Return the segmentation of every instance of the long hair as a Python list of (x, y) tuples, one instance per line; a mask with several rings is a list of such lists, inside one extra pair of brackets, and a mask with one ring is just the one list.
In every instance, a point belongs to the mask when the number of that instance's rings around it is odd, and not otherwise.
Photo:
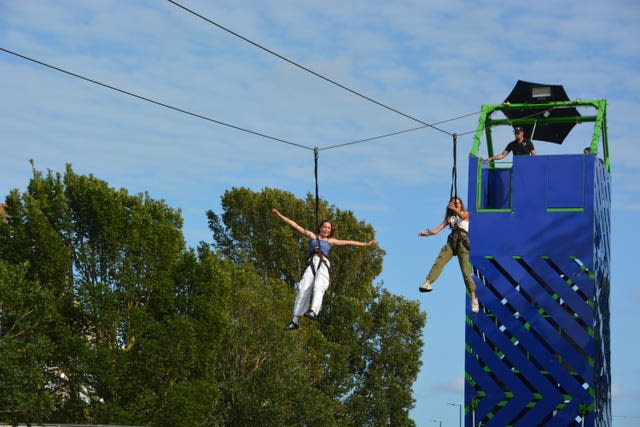
[[(456, 215), (454, 211), (447, 207), (445, 210), (445, 213), (444, 220), (447, 221), (449, 217)], [(458, 200), (462, 209), (463, 210), (464, 210), (464, 206), (463, 202), (461, 198), (457, 196), (453, 196), (449, 201), (449, 203), (455, 200)], [(332, 230), (333, 232), (333, 227)]]
[(326, 223), (330, 224), (331, 226), (331, 230), (328, 237), (331, 238), (333, 237), (335, 230), (335, 229), (331, 221), (327, 219), (323, 220), (318, 224), (318, 225), (315, 232), (317, 237), (320, 233), (320, 230), (322, 226)]

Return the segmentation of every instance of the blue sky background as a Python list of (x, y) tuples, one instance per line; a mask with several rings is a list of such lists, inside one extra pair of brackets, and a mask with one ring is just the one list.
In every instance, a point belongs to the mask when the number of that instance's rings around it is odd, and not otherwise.
[[(637, 317), (640, 298), (636, 272), (637, 216), (640, 211), (640, 147), (636, 138), (640, 105), (640, 3), (634, 0), (594, 1), (363, 1), (255, 1), (181, 0), (182, 5), (310, 69), (397, 110), (430, 124), (480, 111), (481, 104), (502, 102), (517, 80), (563, 85), (571, 99), (608, 99), (609, 142), (612, 155), (612, 260), (611, 325), (614, 426), (640, 425), (640, 377)], [(0, 2), (0, 47), (172, 106), (308, 147), (326, 147), (413, 128), (420, 124), (365, 100), (285, 62), (165, 1), (65, 1), (5, 0)], [(3, 198), (13, 187), (24, 191), (31, 176), (30, 158), (39, 170), (63, 171), (67, 162), (80, 174), (92, 174), (132, 193), (145, 192), (183, 211), (188, 245), (211, 240), (204, 212), (208, 209), (219, 211), (220, 196), (234, 185), (256, 190), (273, 186), (301, 197), (314, 192), (313, 151), (273, 141), (172, 111), (54, 71), (0, 51), (0, 194)], [(418, 239), (417, 231), (440, 223), (451, 183), (451, 136), (429, 128), (392, 137), (319, 152), (320, 196), (374, 226), (380, 246), (387, 251), (380, 280), (390, 291), (419, 301), (428, 314), (422, 370), (413, 390), (417, 405), (412, 414), (418, 425), (457, 426), (459, 409), (446, 403), (463, 403), (464, 371), (464, 287), (456, 263), (449, 264), (430, 295), (418, 294), (417, 288), (447, 236)], [(458, 188), (465, 201), (467, 192), (467, 159), (478, 114), (439, 125), (445, 131), (458, 133)], [(538, 154), (576, 153), (589, 143), (592, 124), (578, 125), (562, 146), (536, 142)], [(507, 128), (495, 130), (496, 140), (507, 142), (512, 136)]]

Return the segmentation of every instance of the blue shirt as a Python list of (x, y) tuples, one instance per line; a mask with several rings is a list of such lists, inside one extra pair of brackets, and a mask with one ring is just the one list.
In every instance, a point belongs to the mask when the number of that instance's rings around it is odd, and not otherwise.
[(329, 252), (331, 248), (331, 244), (328, 241), (320, 239), (311, 239), (309, 242), (309, 251), (310, 253), (315, 252), (316, 247), (317, 243), (315, 242), (319, 241), (320, 250), (324, 256), (328, 256)]

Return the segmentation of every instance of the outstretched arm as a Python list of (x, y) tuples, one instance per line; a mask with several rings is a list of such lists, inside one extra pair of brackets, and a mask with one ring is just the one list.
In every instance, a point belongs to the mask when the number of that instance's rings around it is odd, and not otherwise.
[(506, 151), (502, 151), (500, 154), (490, 157), (489, 157), (485, 160), (490, 161), (500, 160), (507, 156), (509, 152), (505, 150)]
[(305, 236), (309, 238), (314, 238), (315, 235), (310, 231), (305, 229), (294, 221), (283, 215), (276, 209), (272, 208), (274, 215), (300, 233)]
[(329, 238), (328, 240), (332, 245), (341, 246), (345, 246), (347, 245), (363, 247), (367, 246), (371, 246), (375, 244), (376, 243), (375, 239), (367, 242), (363, 242), (350, 240), (342, 240), (333, 238)]
[(418, 236), (425, 237), (434, 235), (438, 233), (446, 226), (447, 223), (448, 222), (444, 221), (435, 228), (431, 230), (421, 231), (418, 234)]

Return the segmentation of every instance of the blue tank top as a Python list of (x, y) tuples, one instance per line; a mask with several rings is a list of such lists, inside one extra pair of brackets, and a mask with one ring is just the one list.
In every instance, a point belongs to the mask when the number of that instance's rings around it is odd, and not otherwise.
[(319, 241), (320, 248), (324, 256), (328, 256), (329, 252), (331, 248), (331, 244), (328, 241), (319, 239), (311, 239), (309, 242), (309, 253), (311, 253), (315, 251), (317, 243), (315, 242)]

